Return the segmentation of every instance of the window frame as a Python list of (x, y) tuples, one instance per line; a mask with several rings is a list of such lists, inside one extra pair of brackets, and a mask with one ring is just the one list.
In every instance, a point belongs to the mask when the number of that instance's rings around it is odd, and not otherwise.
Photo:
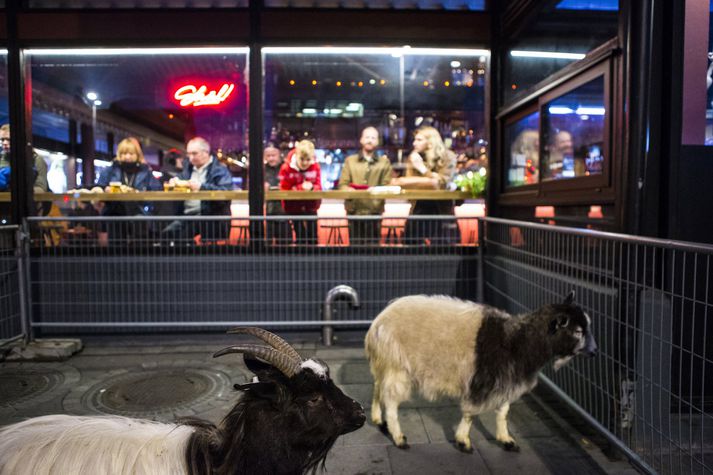
[[(498, 191), (498, 202), (504, 205), (575, 204), (590, 204), (594, 202), (611, 202), (614, 198), (613, 168), (616, 164), (613, 154), (617, 150), (612, 141), (616, 135), (611, 128), (615, 120), (614, 99), (612, 80), (614, 73), (615, 62), (610, 55), (600, 61), (589, 65), (566, 80), (554, 86), (548, 87), (532, 95), (527, 102), (521, 104), (499, 117), (498, 148), (501, 152), (502, 164), (499, 175), (501, 185)], [(569, 93), (598, 77), (604, 77), (604, 96), (605, 114), (602, 152), (604, 156), (603, 171), (598, 175), (584, 176), (555, 180), (542, 180), (542, 169), (545, 143), (543, 141), (545, 118), (545, 108), (548, 103)], [(540, 140), (539, 155), (539, 173), (540, 179), (537, 184), (514, 186), (508, 184), (507, 177), (509, 162), (509, 144), (505, 143), (505, 127), (536, 111), (540, 112), (539, 127)]]

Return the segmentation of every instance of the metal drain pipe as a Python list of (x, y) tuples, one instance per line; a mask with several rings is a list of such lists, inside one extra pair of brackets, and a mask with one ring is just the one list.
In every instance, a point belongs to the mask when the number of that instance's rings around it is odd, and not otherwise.
[[(340, 298), (346, 298), (350, 304), (350, 308), (355, 309), (360, 307), (359, 297), (355, 289), (346, 285), (339, 285), (329, 290), (324, 300), (323, 315), (323, 320), (326, 322), (332, 321), (333, 312), (332, 307), (333, 302)], [(331, 325), (325, 324), (322, 330), (322, 338), (324, 346), (331, 346), (333, 341), (333, 328)]]

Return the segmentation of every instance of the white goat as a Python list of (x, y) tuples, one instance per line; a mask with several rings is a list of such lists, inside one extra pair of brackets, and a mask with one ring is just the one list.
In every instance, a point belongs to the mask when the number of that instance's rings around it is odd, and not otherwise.
[[(398, 405), (411, 398), (412, 389), (416, 387), (424, 398), (432, 401), (443, 396), (460, 400), (462, 418), (455, 433), (456, 445), (462, 451), (472, 451), (469, 433), (473, 416), (495, 409), (497, 422), (496, 439), (508, 450), (518, 450), (517, 445), (508, 432), (506, 419), (510, 404), (535, 386), (537, 373), (550, 359), (557, 358), (555, 365), (559, 367), (580, 352), (595, 353), (596, 345), (590, 331), (590, 319), (580, 308), (572, 304), (573, 292), (563, 304), (547, 305), (532, 313), (518, 317), (488, 306), (443, 296), (408, 296), (393, 301), (377, 316), (366, 335), (365, 348), (374, 380), (374, 389), (371, 416), (373, 423), (389, 433), (398, 448), (408, 448), (407, 440), (401, 430), (398, 418)], [(385, 410), (385, 421), (382, 415), (382, 405)]]

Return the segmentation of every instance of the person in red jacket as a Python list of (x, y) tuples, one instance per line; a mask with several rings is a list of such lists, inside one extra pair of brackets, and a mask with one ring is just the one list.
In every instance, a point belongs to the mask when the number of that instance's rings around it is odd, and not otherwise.
[[(296, 144), (294, 149), (289, 152), (279, 172), (280, 190), (318, 191), (322, 190), (321, 183), (320, 168), (315, 159), (315, 148), (313, 142), (306, 140), (302, 140)], [(291, 222), (298, 244), (317, 244), (317, 219), (307, 220), (292, 219)], [(317, 211), (321, 204), (321, 200), (284, 200), (283, 207), (286, 215), (317, 215)]]

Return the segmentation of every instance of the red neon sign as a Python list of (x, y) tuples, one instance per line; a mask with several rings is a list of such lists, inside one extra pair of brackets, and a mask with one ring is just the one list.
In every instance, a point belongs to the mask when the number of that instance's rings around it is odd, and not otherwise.
[(174, 98), (179, 101), (180, 106), (187, 107), (214, 106), (223, 103), (232, 93), (235, 88), (235, 84), (226, 84), (221, 85), (219, 90), (214, 90), (208, 91), (208, 87), (204, 85), (197, 87), (191, 84), (183, 86), (177, 89), (174, 94)]

